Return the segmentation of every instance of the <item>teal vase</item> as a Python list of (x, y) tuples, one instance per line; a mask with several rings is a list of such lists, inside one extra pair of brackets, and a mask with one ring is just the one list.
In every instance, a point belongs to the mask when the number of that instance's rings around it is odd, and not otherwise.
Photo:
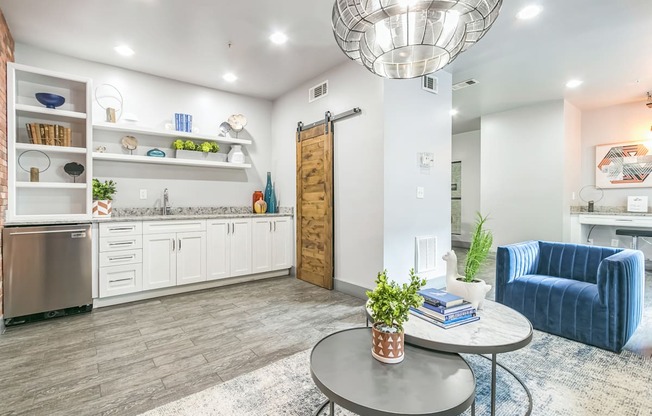
[(271, 172), (267, 172), (267, 181), (264, 195), (264, 199), (267, 205), (267, 213), (272, 213), (273, 209), (271, 203), (272, 196), (273, 192), (273, 186), (271, 178)]
[(268, 204), (268, 213), (276, 213), (277, 211), (277, 205), (275, 191), (274, 186), (272, 186), (272, 190), (270, 200)]

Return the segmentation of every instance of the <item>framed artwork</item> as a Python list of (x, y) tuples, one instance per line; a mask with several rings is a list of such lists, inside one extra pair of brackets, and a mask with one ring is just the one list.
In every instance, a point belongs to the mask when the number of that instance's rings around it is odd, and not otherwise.
[(608, 144), (596, 146), (596, 158), (595, 162), (596, 186), (602, 188), (633, 188), (652, 187), (652, 141), (635, 142)]

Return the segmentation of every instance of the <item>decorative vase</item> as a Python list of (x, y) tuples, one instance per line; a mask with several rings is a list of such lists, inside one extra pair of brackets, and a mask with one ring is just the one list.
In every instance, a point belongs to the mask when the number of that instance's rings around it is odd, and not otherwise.
[(486, 294), (490, 291), (492, 286), (487, 284), (483, 279), (475, 279), (471, 282), (464, 282), (464, 276), (458, 274), (457, 267), (457, 257), (454, 251), (452, 250), (444, 254), (442, 258), (447, 263), (446, 274), (446, 291), (451, 294), (458, 296), (471, 303), (474, 308), (482, 310)]
[(388, 364), (394, 364), (402, 362), (404, 358), (404, 336), (403, 332), (388, 333), (377, 329), (378, 323), (377, 323), (372, 326), (372, 356), (379, 361)]
[(112, 200), (93, 200), (92, 211), (93, 217), (102, 217), (106, 218), (111, 217), (112, 209)]
[(261, 200), (261, 199), (264, 200), (264, 196), (262, 192), (263, 191), (256, 191), (253, 193), (252, 200), (252, 208), (254, 211), (255, 213), (255, 205), (256, 201)]
[(241, 145), (232, 145), (231, 148), (230, 152), (228, 154), (228, 162), (241, 164), (245, 162), (245, 158), (244, 154), (241, 149)]
[(268, 205), (268, 213), (277, 213), (277, 209), (276, 194), (274, 185), (273, 184), (270, 199)]
[(264, 194), (264, 199), (267, 204), (269, 210), (270, 206), (270, 202), (273, 190), (273, 186), (271, 176), (271, 172), (267, 172), (267, 179), (266, 186)]

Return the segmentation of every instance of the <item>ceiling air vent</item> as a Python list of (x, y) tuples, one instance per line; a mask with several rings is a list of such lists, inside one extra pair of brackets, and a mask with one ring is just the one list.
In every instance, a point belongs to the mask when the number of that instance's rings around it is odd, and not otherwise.
[(454, 84), (453, 85), (451, 90), (456, 91), (479, 83), (479, 81), (475, 79), (471, 79), (464, 81)]
[(426, 75), (422, 77), (422, 89), (432, 93), (437, 94), (438, 92), (438, 79), (435, 77), (431, 75)]
[(309, 89), (309, 102), (312, 102), (327, 95), (328, 93), (328, 82), (327, 80), (323, 82)]

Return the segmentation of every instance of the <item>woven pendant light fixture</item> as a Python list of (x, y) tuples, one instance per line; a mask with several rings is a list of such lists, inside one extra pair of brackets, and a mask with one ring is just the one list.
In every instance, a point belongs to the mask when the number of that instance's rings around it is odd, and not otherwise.
[(451, 62), (462, 52), (478, 41), (489, 29), (498, 16), (503, 0), (336, 0), (333, 8), (332, 23), (335, 38), (342, 51), (350, 58), (363, 65), (372, 72), (385, 78), (414, 78), (437, 71)]

